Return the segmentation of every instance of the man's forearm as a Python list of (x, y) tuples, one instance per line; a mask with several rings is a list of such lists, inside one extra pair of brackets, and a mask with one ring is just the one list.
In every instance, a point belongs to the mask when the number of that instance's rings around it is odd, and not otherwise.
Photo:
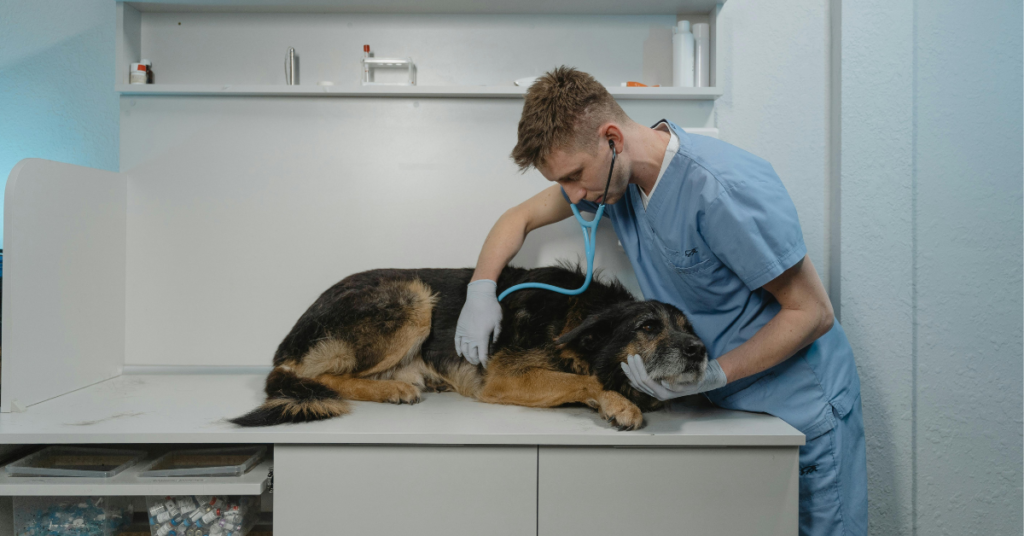
[(831, 315), (816, 311), (783, 308), (774, 318), (765, 325), (751, 338), (731, 351), (719, 357), (718, 361), (730, 382), (755, 374), (779, 364), (813, 342), (831, 328), (832, 320)]
[(524, 242), (526, 234), (526, 225), (516, 210), (512, 209), (504, 213), (495, 224), (489, 233), (481, 250), (474, 273), (471, 280), (488, 279), (496, 281), (502, 270), (518, 252), (521, 248)]

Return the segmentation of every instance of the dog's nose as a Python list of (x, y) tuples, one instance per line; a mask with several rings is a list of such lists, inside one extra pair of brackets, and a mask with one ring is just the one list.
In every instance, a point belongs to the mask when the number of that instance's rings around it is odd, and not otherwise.
[(700, 355), (705, 351), (705, 346), (698, 340), (692, 339), (684, 343), (683, 351), (685, 356), (690, 357), (696, 357)]

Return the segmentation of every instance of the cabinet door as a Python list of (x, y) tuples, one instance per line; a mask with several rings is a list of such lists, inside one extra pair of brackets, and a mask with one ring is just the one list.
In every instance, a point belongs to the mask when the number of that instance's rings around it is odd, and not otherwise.
[(536, 535), (536, 501), (537, 447), (405, 446), (276, 446), (275, 450), (274, 485), (274, 533), (279, 536), (338, 535), (497, 535)]
[(798, 448), (582, 448), (540, 447), (538, 463), (538, 536), (651, 534), (796, 535), (798, 524)]

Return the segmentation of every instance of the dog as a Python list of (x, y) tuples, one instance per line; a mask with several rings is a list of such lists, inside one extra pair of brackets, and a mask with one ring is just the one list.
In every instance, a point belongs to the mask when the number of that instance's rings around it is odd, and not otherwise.
[[(420, 401), (422, 391), (453, 391), (481, 402), (539, 407), (581, 403), (596, 409), (601, 417), (620, 430), (638, 430), (644, 425), (643, 412), (661, 408), (662, 402), (633, 388), (620, 367), (629, 354), (640, 354), (652, 380), (677, 383), (701, 381), (707, 366), (707, 351), (684, 314), (674, 306), (653, 300), (639, 301), (616, 280), (601, 283), (595, 276), (588, 290), (574, 297), (536, 288), (513, 292), (501, 302), (503, 318), (486, 367), (471, 364), (455, 353), (455, 330), (473, 271), (468, 269), (377, 269), (351, 275), (328, 289), (306, 310), (277, 348), (265, 386), (266, 400), (261, 406), (230, 422), (249, 427), (322, 420), (349, 413), (348, 399), (411, 405)], [(539, 282), (567, 288), (579, 288), (586, 278), (578, 266), (562, 265), (532, 269), (505, 267), (497, 281), (498, 292), (522, 282)]]

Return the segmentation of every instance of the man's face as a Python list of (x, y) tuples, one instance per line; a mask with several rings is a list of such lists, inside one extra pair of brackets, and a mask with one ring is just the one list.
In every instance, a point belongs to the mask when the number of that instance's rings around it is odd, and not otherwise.
[[(553, 151), (538, 169), (549, 181), (556, 182), (563, 188), (573, 204), (578, 203), (582, 198), (599, 204), (602, 200), (612, 159), (612, 152), (606, 142), (602, 142), (593, 156), (585, 151), (565, 150)], [(606, 204), (613, 204), (622, 198), (628, 185), (628, 164), (624, 161), (623, 154), (619, 154), (616, 159), (613, 175), (608, 190)]]

